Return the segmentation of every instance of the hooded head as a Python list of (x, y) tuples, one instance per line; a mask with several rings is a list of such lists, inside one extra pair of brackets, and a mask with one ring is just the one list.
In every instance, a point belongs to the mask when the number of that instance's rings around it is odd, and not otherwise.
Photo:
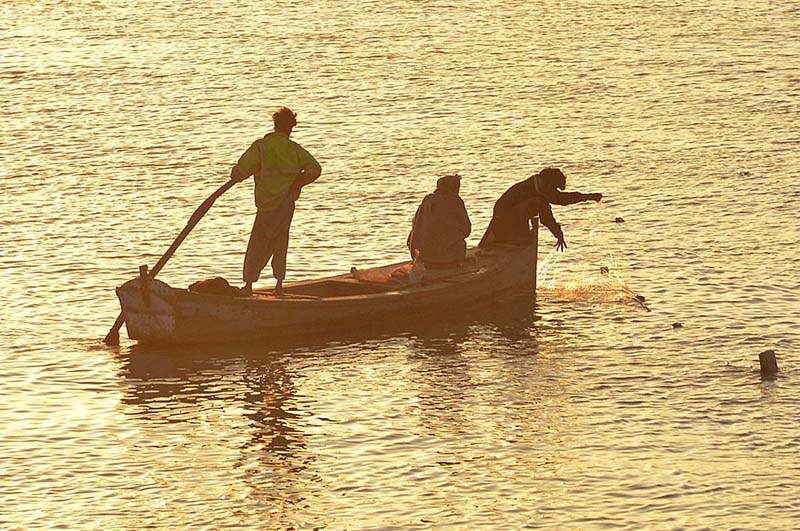
[(566, 175), (558, 168), (547, 167), (540, 171), (535, 177), (537, 178), (539, 186), (540, 187), (546, 190), (551, 190), (555, 189), (564, 190), (566, 186)]
[(446, 175), (442, 177), (437, 180), (437, 184), (436, 193), (458, 194), (460, 189), (460, 182), (461, 178), (457, 173), (452, 175)]

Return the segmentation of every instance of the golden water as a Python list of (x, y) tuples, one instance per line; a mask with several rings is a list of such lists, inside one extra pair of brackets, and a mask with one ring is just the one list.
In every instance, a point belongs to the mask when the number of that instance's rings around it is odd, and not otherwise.
[[(5, 0), (0, 7), (0, 338), (0, 528), (5, 529), (622, 529), (794, 529), (800, 520), (797, 350), (800, 343), (800, 252), (797, 247), (800, 152), (800, 9), (792, 1), (618, 2), (487, 1), (483, 2), (205, 2)], [(564, 255), (551, 256), (552, 237), (542, 230), (539, 307), (520, 301), (383, 337), (346, 337), (314, 346), (263, 345), (184, 349), (146, 349), (124, 339), (118, 350), (99, 345), (119, 309), (112, 289), (163, 254), (198, 204), (222, 183), (242, 150), (270, 129), (269, 114), (277, 105), (289, 105), (300, 114), (294, 138), (317, 156), (325, 171), (298, 202), (289, 255), (289, 281), (399, 260), (414, 208), (442, 172), (459, 171), (476, 243), (490, 217), (492, 202), (507, 186), (550, 164), (566, 170), (570, 189), (604, 192), (603, 203), (554, 208), (570, 246)], [(244, 183), (220, 198), (159, 276), (177, 287), (216, 274), (237, 282), (254, 210), (250, 187)], [(783, 371), (777, 381), (760, 381), (757, 352), (775, 348)], [(623, 288), (647, 296), (648, 313)]]

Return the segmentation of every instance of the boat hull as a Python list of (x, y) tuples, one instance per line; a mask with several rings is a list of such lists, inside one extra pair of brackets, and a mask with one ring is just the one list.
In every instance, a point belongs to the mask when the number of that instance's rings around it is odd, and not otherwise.
[[(285, 285), (285, 296), (277, 297), (266, 291), (255, 291), (251, 297), (237, 297), (199, 293), (173, 288), (161, 281), (146, 276), (134, 278), (117, 289), (129, 337), (143, 343), (172, 344), (190, 344), (244, 341), (259, 338), (298, 338), (345, 330), (359, 330), (372, 333), (438, 312), (451, 312), (486, 304), (505, 294), (527, 292), (534, 296), (536, 284), (536, 245), (523, 247), (498, 245), (485, 249), (470, 249), (467, 260), (461, 267), (447, 270), (430, 270), (421, 283), (403, 286), (360, 280), (349, 274)], [(405, 264), (394, 264), (369, 271), (401, 269)]]

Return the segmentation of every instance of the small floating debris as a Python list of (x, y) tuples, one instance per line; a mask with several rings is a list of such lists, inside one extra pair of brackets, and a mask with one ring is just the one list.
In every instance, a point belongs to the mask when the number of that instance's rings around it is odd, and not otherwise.
[(609, 273), (609, 268), (605, 266), (601, 266), (600, 269), (600, 274), (603, 275), (608, 275)]
[(740, 171), (739, 174), (741, 176), (750, 176), (752, 172), (744, 170), (746, 171)]
[(626, 221), (621, 217), (615, 217), (614, 222), (617, 223), (622, 223)]
[(676, 322), (672, 324), (672, 328), (674, 329), (683, 328), (683, 324), (679, 322)]
[(760, 370), (762, 378), (771, 379), (777, 375), (779, 369), (777, 363), (776, 355), (775, 351), (770, 349), (760, 353), (759, 356), (760, 366)]

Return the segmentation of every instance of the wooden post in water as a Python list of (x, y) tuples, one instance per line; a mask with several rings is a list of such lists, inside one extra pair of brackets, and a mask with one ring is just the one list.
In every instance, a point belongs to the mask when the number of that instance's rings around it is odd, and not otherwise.
[(762, 378), (774, 378), (777, 374), (779, 369), (777, 363), (776, 354), (774, 350), (767, 350), (759, 354), (760, 370)]

